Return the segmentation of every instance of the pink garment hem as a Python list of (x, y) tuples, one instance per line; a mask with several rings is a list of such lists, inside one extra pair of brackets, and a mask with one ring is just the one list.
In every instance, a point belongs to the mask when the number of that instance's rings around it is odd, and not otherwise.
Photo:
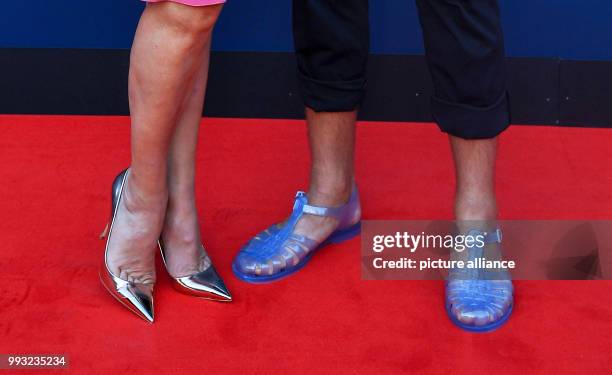
[(186, 5), (193, 6), (206, 6), (220, 4), (225, 3), (225, 0), (144, 0), (142, 1), (149, 2), (155, 2), (170, 1)]

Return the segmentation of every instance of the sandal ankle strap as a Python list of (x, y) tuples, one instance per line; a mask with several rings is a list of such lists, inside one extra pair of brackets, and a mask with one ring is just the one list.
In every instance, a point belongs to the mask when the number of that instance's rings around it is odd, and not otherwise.
[[(299, 214), (308, 214), (323, 217), (330, 217), (339, 221), (341, 226), (345, 225), (345, 221), (352, 219), (354, 209), (353, 205), (358, 204), (359, 198), (356, 186), (353, 186), (350, 198), (347, 202), (340, 206), (334, 207), (329, 207), (317, 206), (309, 204), (307, 194), (302, 191), (298, 191), (295, 198), (295, 202), (293, 208), (294, 212), (299, 211)], [(353, 208), (350, 212), (346, 212), (348, 208)]]

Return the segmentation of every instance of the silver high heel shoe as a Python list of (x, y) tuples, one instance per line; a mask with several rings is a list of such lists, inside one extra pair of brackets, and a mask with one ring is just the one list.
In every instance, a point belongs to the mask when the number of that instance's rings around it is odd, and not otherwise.
[(103, 262), (100, 271), (100, 279), (103, 285), (111, 295), (127, 308), (143, 319), (150, 323), (154, 322), (153, 288), (154, 284), (137, 283), (121, 279), (112, 273), (109, 268), (107, 262), (107, 253), (114, 222), (123, 193), (126, 180), (130, 169), (126, 169), (117, 176), (114, 181), (112, 187), (112, 201), (111, 220), (100, 237), (107, 238)]
[[(232, 297), (224, 283), (216, 271), (202, 245), (203, 256), (207, 266), (204, 270), (193, 275), (175, 278), (170, 275), (173, 281), (172, 283), (174, 288), (181, 293), (188, 295), (210, 300), (222, 302), (232, 302)], [(158, 244), (164, 264), (167, 270), (166, 258), (165, 258), (163, 241), (159, 239)]]

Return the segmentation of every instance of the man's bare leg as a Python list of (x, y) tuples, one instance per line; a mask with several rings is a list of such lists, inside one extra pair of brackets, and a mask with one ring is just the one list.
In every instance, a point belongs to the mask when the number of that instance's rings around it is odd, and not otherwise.
[(454, 211), (456, 220), (461, 221), (494, 221), (497, 216), (497, 209), (495, 191), (495, 166), (497, 146), (497, 138), (488, 139), (468, 140), (456, 137), (449, 136), (455, 165), (456, 179), (456, 190)]
[[(307, 108), (306, 115), (308, 126), (311, 157), (311, 164), (310, 181), (308, 193), (309, 204), (317, 206), (331, 207), (340, 206), (347, 202), (351, 194), (351, 190), (354, 179), (354, 162), (356, 111), (348, 112), (316, 112)], [(328, 237), (336, 228), (338, 222), (334, 218), (315, 216), (306, 214), (296, 223), (295, 232), (306, 236), (317, 241), (321, 241)]]

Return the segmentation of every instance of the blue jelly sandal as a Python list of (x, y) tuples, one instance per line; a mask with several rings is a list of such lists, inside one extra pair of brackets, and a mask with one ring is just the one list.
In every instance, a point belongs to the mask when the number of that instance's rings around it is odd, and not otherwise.
[[(309, 205), (307, 195), (303, 192), (297, 192), (292, 213), (286, 223), (273, 225), (257, 235), (243, 247), (233, 261), (232, 268), (234, 274), (241, 280), (252, 283), (262, 283), (274, 281), (289, 276), (304, 267), (316, 251), (330, 244), (336, 244), (350, 239), (358, 235), (361, 227), (360, 222), (361, 211), (358, 193), (355, 186), (347, 204), (337, 207), (322, 207)], [(338, 227), (329, 237), (322, 242), (318, 242), (305, 236), (293, 233), (298, 220), (305, 214), (335, 218), (338, 222)]]
[[(492, 271), (484, 269), (454, 269), (449, 272), (449, 276), (446, 286), (446, 310), (449, 317), (454, 324), (465, 330), (473, 332), (487, 332), (497, 329), (508, 320), (513, 310), (513, 285), (508, 270)], [(476, 230), (470, 231), (469, 235), (484, 235), (484, 244), (501, 244), (501, 232), (498, 228), (495, 232), (487, 233)], [(484, 258), (484, 246), (479, 247), (474, 246), (467, 249), (467, 260), (473, 261), (478, 258)]]

